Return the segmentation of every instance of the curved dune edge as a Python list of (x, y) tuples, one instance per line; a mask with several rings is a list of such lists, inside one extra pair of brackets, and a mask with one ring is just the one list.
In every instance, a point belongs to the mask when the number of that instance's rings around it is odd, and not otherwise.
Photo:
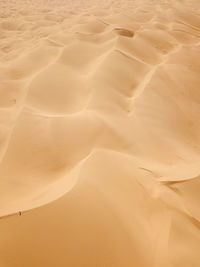
[[(140, 176), (145, 174), (150, 174), (150, 178), (153, 175), (154, 178), (158, 178), (157, 174), (147, 168), (139, 167), (140, 163), (139, 161), (131, 157), (131, 155), (110, 150), (95, 149), (88, 154), (84, 159), (77, 163), (75, 167), (66, 174), (66, 177), (62, 177), (55, 182), (50, 184), (41, 191), (35, 193), (35, 195), (31, 195), (25, 200), (29, 202), (29, 207), (23, 208), (22, 203), (15, 203), (15, 207), (11, 208), (15, 210), (13, 212), (11, 211), (7, 214), (0, 216), (0, 219), (6, 218), (15, 215), (19, 215), (19, 213), (24, 213), (43, 206), (48, 205), (67, 194), (81, 181), (81, 172), (84, 168), (88, 161), (94, 156), (99, 153), (111, 154), (114, 153), (119, 156), (123, 157), (137, 166), (139, 174), (136, 175), (136, 178), (139, 184), (141, 184), (146, 190), (148, 194), (154, 198), (162, 198), (162, 189), (166, 190), (174, 190), (178, 187), (182, 187), (186, 183), (194, 183), (199, 181), (199, 175), (194, 177), (188, 177), (184, 179), (180, 180), (175, 177), (171, 180), (157, 179), (157, 182), (151, 179), (144, 176), (140, 178)], [(185, 207), (184, 211), (189, 217), (193, 217)], [(16, 206), (21, 208), (18, 210), (16, 210)], [(163, 201), (166, 201), (170, 203), (167, 198)], [(159, 194), (159, 190), (160, 192), (160, 197)]]
[(42, 266), (55, 267), (96, 267), (100, 266), (115, 267), (200, 267), (200, 212), (199, 208), (200, 172), (200, 135), (199, 112), (200, 95), (199, 91), (200, 79), (200, 5), (198, 0), (134, 1), (125, 0), (109, 1), (70, 1), (66, 0), (34, 1), (20, 0), (16, 1), (1, 1), (0, 8), (0, 267)]
[[(36, 191), (34, 195), (30, 195), (29, 198), (27, 196), (27, 201), (29, 202), (29, 206), (27, 207), (23, 207), (23, 203), (24, 202), (15, 204), (13, 208), (11, 204), (11, 208), (15, 211), (10, 210), (8, 214), (4, 214), (4, 215), (0, 217), (0, 219), (7, 218), (11, 216), (18, 215), (23, 213), (28, 212), (36, 208), (49, 204), (54, 201), (61, 197), (70, 191), (75, 185), (78, 178), (79, 166), (76, 166), (74, 169), (70, 170), (70, 171), (67, 175), (67, 180), (65, 177), (60, 179), (57, 181), (51, 184), (51, 183), (41, 191), (37, 192)], [(22, 208), (17, 211), (17, 210), (16, 206)], [(80, 163), (77, 164), (80, 165)]]

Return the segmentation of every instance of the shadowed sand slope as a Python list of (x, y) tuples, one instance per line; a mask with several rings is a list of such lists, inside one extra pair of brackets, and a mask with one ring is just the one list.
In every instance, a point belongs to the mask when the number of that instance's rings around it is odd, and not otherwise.
[(200, 210), (199, 205), (200, 177), (200, 3), (196, 0), (149, 0), (84, 1), (52, 0), (44, 1), (11, 0), (0, 2), (0, 267), (183, 267), (200, 267)]

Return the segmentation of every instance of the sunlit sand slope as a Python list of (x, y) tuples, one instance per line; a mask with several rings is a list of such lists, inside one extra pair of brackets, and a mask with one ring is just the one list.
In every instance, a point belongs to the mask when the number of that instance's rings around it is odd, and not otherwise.
[(159, 0), (111, 1), (23, 0), (7, 1), (0, 1), (0, 267), (200, 267), (200, 261), (200, 49), (200, 3), (196, 0)]

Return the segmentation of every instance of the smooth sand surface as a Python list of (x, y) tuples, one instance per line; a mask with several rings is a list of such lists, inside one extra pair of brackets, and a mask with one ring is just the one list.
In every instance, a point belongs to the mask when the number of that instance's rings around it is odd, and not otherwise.
[(200, 4), (199, 0), (98, 0), (0, 0), (0, 267), (200, 267)]

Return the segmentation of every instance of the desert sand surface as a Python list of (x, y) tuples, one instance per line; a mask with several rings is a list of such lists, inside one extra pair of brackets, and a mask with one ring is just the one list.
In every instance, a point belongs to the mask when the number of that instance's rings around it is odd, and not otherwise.
[(70, 0), (0, 0), (0, 267), (200, 267), (200, 2), (196, 0)]

